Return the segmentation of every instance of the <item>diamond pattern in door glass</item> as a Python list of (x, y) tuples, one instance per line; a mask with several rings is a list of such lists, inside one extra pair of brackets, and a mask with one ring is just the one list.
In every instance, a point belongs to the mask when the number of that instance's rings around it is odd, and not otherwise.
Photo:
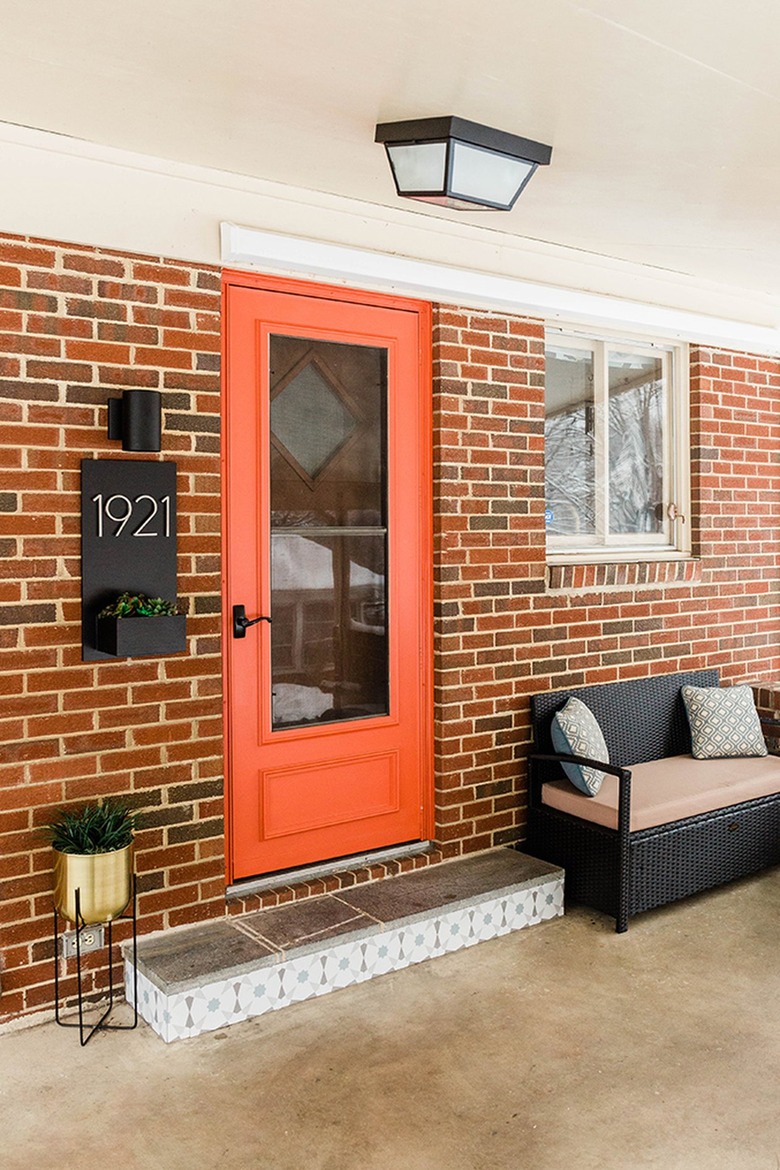
[(342, 447), (357, 425), (355, 418), (318, 368), (310, 362), (274, 397), (271, 406), (271, 429), (276, 439), (312, 479), (320, 473)]

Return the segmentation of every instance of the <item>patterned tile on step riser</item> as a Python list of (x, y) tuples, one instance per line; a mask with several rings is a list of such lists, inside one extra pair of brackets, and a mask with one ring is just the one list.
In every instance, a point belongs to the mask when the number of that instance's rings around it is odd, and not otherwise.
[(544, 884), (534, 891), (537, 913), (537, 921), (539, 922), (563, 915), (564, 911), (563, 901), (564, 895), (564, 882), (558, 879)]
[(535, 890), (524, 890), (482, 903), (474, 908), (461, 908), (421, 923), (409, 923), (360, 940), (349, 941), (253, 972), (216, 981), (202, 988), (166, 996), (139, 974), (139, 1009), (144, 1019), (166, 1040), (189, 1037), (252, 1017), (387, 973), (552, 918), (562, 913), (562, 884), (558, 879)]
[[(286, 964), (278, 964), (219, 983), (215, 983), (189, 994), (198, 996), (199, 1005), (205, 1003), (206, 1013), (202, 1017), (197, 1031), (207, 1031), (261, 1015), (288, 1005), (297, 999), (291, 999), (285, 986)], [(181, 1017), (178, 1011), (173, 1016), (176, 1025), (181, 1027)], [(313, 993), (309, 992), (296, 998), (307, 998)]]
[(538, 918), (531, 891), (522, 892), (483, 902), (476, 907), (444, 914), (435, 920), (437, 938), (432, 953), (436, 954), (451, 951), (499, 936), (532, 924)]
[(415, 957), (403, 957), (399, 932), (392, 930), (365, 940), (341, 944), (324, 953), (312, 953), (258, 972), (212, 983), (203, 988), (172, 994), (150, 1023), (166, 1039), (184, 1038), (215, 1029), (338, 989), (368, 980), (375, 976), (430, 957), (436, 942), (435, 924), (425, 924), (424, 947)]
[[(167, 1000), (168, 1039), (185, 1038), (245, 1020), (331, 990), (334, 985), (322, 979), (322, 956), (309, 954), (294, 961), (280, 964), (236, 977), (212, 982), (204, 987), (171, 995)], [(358, 981), (361, 973), (351, 970), (344, 986)]]
[(531, 924), (533, 920), (534, 907), (531, 895), (524, 893), (512, 898), (497, 899), (484, 902), (471, 911), (471, 941), (476, 942), (487, 941)]
[[(137, 972), (138, 1008), (139, 1015), (161, 1036), (166, 1039), (167, 1022), (164, 1018), (167, 997), (141, 973)], [(133, 996), (133, 974), (131, 962), (125, 961), (125, 997), (127, 1002), (132, 1005), (134, 1001)]]

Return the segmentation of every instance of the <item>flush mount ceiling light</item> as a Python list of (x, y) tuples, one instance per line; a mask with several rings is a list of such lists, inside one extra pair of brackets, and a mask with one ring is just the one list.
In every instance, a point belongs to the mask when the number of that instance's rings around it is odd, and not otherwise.
[(550, 164), (552, 147), (460, 118), (449, 116), (381, 124), (376, 126), (375, 141), (385, 145), (398, 195), (461, 210), (488, 209), (509, 211), (538, 166)]

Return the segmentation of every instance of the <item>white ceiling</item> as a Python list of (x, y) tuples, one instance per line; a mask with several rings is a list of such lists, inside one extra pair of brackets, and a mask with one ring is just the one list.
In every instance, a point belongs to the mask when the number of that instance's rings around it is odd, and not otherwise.
[(375, 122), (451, 113), (553, 145), (552, 164), (539, 170), (511, 213), (458, 213), (411, 203), (419, 218), (454, 219), (496, 232), (668, 270), (780, 300), (780, 5), (772, 0), (491, 0), (134, 0), (0, 0), (0, 120), (169, 159), (398, 208), (383, 150), (372, 141)]

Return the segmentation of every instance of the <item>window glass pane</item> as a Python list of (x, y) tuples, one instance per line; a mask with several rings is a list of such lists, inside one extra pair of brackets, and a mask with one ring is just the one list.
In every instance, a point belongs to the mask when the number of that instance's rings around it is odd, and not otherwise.
[(595, 483), (595, 415), (592, 353), (581, 349), (553, 345), (546, 352), (545, 435), (546, 520), (548, 534), (570, 536), (581, 535), (592, 536), (596, 530)]
[(663, 374), (663, 364), (660, 358), (624, 352), (610, 352), (608, 366), (609, 416), (609, 527), (612, 534), (654, 534), (662, 532), (664, 527), (663, 433), (666, 391)]

